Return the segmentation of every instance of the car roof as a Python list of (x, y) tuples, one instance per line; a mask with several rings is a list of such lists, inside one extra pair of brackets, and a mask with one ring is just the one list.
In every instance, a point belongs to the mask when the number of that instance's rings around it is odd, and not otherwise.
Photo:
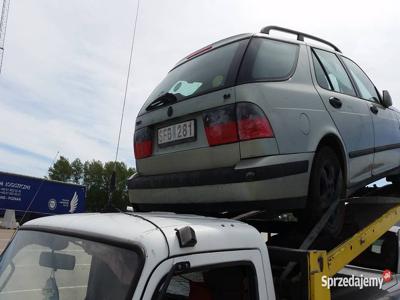
[[(205, 52), (200, 51), (206, 49), (210, 47), (210, 50), (233, 42), (251, 37), (254, 34), (248, 33), (243, 33), (245, 34), (240, 34), (229, 37), (223, 39), (210, 44), (195, 51), (194, 51), (183, 58), (177, 62), (173, 68), (173, 69), (182, 64), (196, 57)], [(199, 55), (193, 55), (198, 52), (199, 52)]]
[[(181, 215), (170, 213), (132, 213), (88, 213), (52, 216), (35, 219), (24, 224), (21, 229), (48, 229), (74, 234), (81, 234), (87, 236), (99, 236), (113, 240), (117, 239), (132, 243), (140, 244), (145, 249), (157, 249), (163, 253), (168, 252), (171, 256), (194, 252), (214, 251), (243, 248), (259, 248), (262, 243), (259, 232), (254, 227), (235, 220), (214, 218), (192, 215)], [(196, 234), (197, 244), (193, 247), (181, 248), (177, 237), (176, 229), (190, 226)]]
[[(322, 49), (340, 55), (344, 55), (340, 52), (338, 52), (322, 43), (311, 43), (298, 40), (294, 38), (288, 38), (280, 36), (267, 34), (263, 33), (243, 33), (245, 34), (240, 34), (229, 37), (215, 42), (206, 46), (195, 51), (178, 61), (175, 65), (171, 70), (175, 69), (178, 66), (208, 51), (202, 51), (202, 49), (206, 49), (211, 48), (208, 50), (214, 49), (227, 44), (254, 36), (258, 37), (262, 37), (274, 40), (292, 43), (302, 45), (308, 45), (311, 47)], [(194, 54), (198, 52), (200, 53), (198, 55)]]

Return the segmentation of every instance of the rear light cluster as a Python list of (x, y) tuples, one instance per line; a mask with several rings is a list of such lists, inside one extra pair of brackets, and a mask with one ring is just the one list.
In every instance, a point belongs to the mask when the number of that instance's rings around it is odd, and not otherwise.
[(237, 126), (235, 109), (234, 105), (228, 105), (230, 106), (225, 106), (216, 110), (208, 111), (203, 114), (203, 120), (206, 134), (209, 145), (212, 146), (236, 142), (238, 141), (238, 126)]
[(213, 146), (261, 138), (270, 138), (274, 136), (273, 131), (268, 119), (262, 111), (257, 105), (250, 103), (237, 103), (239, 104), (228, 105), (217, 109), (205, 112), (203, 115), (205, 130), (209, 145)]
[[(214, 146), (261, 138), (270, 138), (274, 136), (273, 131), (268, 119), (260, 108), (255, 104), (244, 102), (223, 106), (213, 110), (203, 112), (203, 119), (205, 131), (209, 145)], [(134, 150), (136, 159), (146, 158), (152, 156), (153, 150), (153, 131), (150, 127), (146, 127), (136, 130), (134, 137)]]
[(152, 131), (150, 128), (146, 127), (140, 129), (135, 132), (134, 139), (134, 148), (135, 158), (138, 159), (149, 157), (152, 155), (153, 148), (152, 135)]

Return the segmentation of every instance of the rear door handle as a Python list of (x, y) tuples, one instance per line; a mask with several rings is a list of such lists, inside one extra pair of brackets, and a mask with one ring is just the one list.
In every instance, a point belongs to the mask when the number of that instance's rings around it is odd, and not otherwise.
[(371, 105), (370, 107), (370, 111), (375, 114), (377, 114), (379, 110), (378, 109), (375, 105)]
[(338, 109), (342, 107), (342, 101), (339, 99), (335, 97), (330, 97), (329, 100), (329, 102), (333, 107)]

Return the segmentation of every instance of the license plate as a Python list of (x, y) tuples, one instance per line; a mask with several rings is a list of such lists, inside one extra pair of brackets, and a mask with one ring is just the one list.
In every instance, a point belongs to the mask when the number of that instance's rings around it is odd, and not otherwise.
[(158, 129), (158, 144), (160, 146), (174, 143), (178, 143), (186, 141), (195, 139), (195, 120), (190, 120), (184, 122), (175, 124), (173, 125)]

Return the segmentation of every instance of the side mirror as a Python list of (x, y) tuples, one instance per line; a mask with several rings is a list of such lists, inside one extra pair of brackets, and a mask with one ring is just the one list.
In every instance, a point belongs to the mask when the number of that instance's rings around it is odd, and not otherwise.
[(386, 90), (384, 90), (383, 93), (383, 97), (382, 102), (383, 106), (387, 108), (392, 106), (392, 100), (390, 95), (388, 91)]

